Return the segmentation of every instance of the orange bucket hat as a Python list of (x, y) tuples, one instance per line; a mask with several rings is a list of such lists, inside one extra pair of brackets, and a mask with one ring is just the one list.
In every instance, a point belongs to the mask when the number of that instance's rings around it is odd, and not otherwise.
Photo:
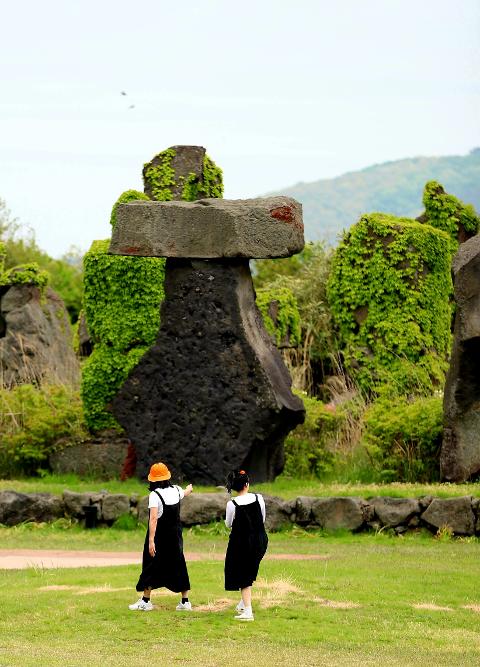
[(151, 482), (165, 481), (171, 478), (171, 474), (169, 470), (165, 464), (161, 462), (159, 462), (152, 465), (147, 479)]

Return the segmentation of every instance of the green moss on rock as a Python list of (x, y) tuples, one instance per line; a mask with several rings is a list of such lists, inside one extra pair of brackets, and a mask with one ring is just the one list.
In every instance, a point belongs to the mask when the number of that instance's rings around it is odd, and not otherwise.
[(0, 285), (13, 285), (30, 284), (38, 286), (42, 292), (47, 286), (51, 277), (47, 271), (40, 269), (39, 265), (35, 262), (16, 266), (5, 272), (0, 277)]
[(223, 198), (223, 172), (211, 159), (208, 155), (205, 155), (203, 162), (203, 181), (199, 185), (197, 198)]
[(144, 165), (144, 180), (147, 190), (147, 183), (154, 199), (161, 201), (168, 201), (173, 199), (173, 193), (171, 187), (175, 185), (175, 172), (172, 166), (172, 161), (176, 154), (174, 149), (170, 148), (158, 154), (151, 162)]
[(447, 233), (451, 240), (452, 253), (456, 252), (460, 243), (477, 234), (480, 228), (480, 220), (472, 205), (463, 203), (454, 196), (446, 193), (442, 185), (435, 181), (428, 181), (424, 189), (423, 202), (426, 211), (420, 220)]
[(119, 204), (124, 204), (132, 201), (143, 200), (149, 201), (149, 197), (142, 192), (135, 190), (127, 190), (121, 194), (113, 206), (111, 212), (110, 223), (113, 229), (116, 224), (116, 215)]
[[(203, 155), (202, 161), (197, 163), (198, 173), (191, 171), (188, 175), (176, 173), (174, 159), (177, 155), (175, 148), (171, 147), (159, 153), (148, 163), (144, 165), (143, 175), (146, 192), (155, 200), (166, 201), (180, 198), (187, 201), (191, 201), (202, 198), (221, 198), (223, 194), (222, 170), (207, 155)], [(201, 147), (195, 147), (198, 156), (198, 151), (205, 152)], [(176, 169), (183, 169), (177, 164)]]
[(377, 383), (409, 381), (410, 374), (405, 365), (411, 370), (416, 367), (424, 369), (430, 383), (438, 382), (444, 375), (450, 344), (451, 303), (449, 299), (452, 288), (450, 269), (450, 249), (449, 238), (445, 232), (413, 220), (377, 213), (364, 216), (353, 226), (336, 251), (328, 284), (328, 298), (343, 350), (346, 368), (365, 389), (372, 389)]

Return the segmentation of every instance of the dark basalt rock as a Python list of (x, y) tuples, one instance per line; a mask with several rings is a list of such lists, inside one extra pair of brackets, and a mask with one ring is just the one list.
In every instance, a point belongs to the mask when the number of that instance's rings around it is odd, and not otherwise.
[(46, 493), (23, 494), (12, 490), (0, 491), (0, 524), (11, 526), (26, 522), (46, 522), (53, 521), (63, 516), (65, 508), (61, 497)]
[(197, 260), (168, 258), (166, 268), (165, 299), (161, 307), (161, 326), (156, 342), (132, 372), (112, 403), (113, 413), (137, 448), (137, 476), (145, 478), (152, 462), (159, 460), (167, 462), (176, 479), (201, 483), (223, 483), (229, 470), (240, 467), (247, 469), (255, 481), (271, 480), (283, 469), (283, 441), (288, 432), (305, 419), (302, 401), (291, 393), (291, 380), (279, 354), (269, 338), (256, 305), (248, 260)]
[(475, 531), (475, 516), (472, 507), (472, 500), (471, 496), (466, 496), (462, 497), (445, 499), (441, 498), (434, 498), (425, 512), (421, 515), (421, 519), (431, 527), (437, 530), (447, 527), (456, 535), (473, 535)]
[(480, 472), (480, 236), (475, 236), (462, 244), (454, 259), (453, 264), (456, 310), (454, 337), (450, 368), (447, 377), (444, 395), (444, 435), (440, 459), (441, 478), (446, 481), (463, 482)]
[(20, 284), (6, 285), (0, 288), (0, 364), (4, 386), (9, 387), (24, 383), (54, 382), (75, 385), (79, 379), (79, 363), (74, 354), (72, 342), (72, 332), (67, 311), (61, 298), (51, 289), (47, 287), (43, 294), (37, 286), (28, 284)]

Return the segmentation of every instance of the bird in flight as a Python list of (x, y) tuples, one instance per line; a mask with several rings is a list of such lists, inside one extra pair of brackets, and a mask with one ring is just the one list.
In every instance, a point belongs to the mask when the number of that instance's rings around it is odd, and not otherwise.
[[(127, 96), (127, 93), (124, 91), (120, 91), (120, 95), (123, 96)], [(132, 104), (128, 106), (128, 109), (134, 109), (136, 105)]]

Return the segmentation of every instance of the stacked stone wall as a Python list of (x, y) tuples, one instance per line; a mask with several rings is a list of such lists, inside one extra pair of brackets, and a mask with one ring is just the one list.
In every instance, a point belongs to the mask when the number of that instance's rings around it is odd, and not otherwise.
[[(456, 536), (480, 536), (480, 497), (466, 496), (445, 499), (431, 496), (424, 496), (416, 498), (397, 498), (382, 496), (365, 499), (357, 497), (316, 497), (300, 496), (291, 500), (265, 495), (268, 530), (275, 531), (293, 524), (306, 528), (323, 529), (328, 531), (347, 530), (355, 532), (391, 530), (398, 534), (427, 527), (434, 535), (440, 531), (447, 531)], [(25, 494), (10, 490), (0, 491), (0, 524), (11, 526), (26, 522), (48, 522), (65, 517), (80, 521), (85, 521), (86, 507), (96, 506), (99, 524), (111, 525), (121, 516), (128, 514), (146, 524), (148, 520), (148, 496), (91, 492), (79, 493), (65, 491), (62, 496), (44, 493)], [(212, 493), (194, 493), (181, 502), (181, 518), (185, 527), (223, 520), (229, 496), (224, 492)]]

